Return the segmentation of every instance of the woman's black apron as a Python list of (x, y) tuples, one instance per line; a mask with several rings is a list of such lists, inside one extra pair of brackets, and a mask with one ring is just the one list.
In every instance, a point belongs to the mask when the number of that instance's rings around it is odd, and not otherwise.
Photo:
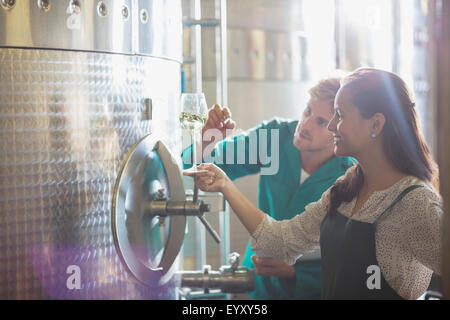
[[(320, 241), (322, 265), (322, 299), (403, 299), (387, 283), (382, 273), (376, 258), (376, 252), (375, 233), (378, 220), (409, 192), (423, 186), (413, 185), (404, 190), (373, 223), (360, 222), (346, 217), (338, 212), (334, 214), (327, 214), (322, 222), (320, 230)], [(379, 283), (374, 280), (379, 274)]]

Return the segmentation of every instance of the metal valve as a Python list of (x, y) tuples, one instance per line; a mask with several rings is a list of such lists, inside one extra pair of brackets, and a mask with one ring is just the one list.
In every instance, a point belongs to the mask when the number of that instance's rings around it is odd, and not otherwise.
[(182, 271), (177, 273), (181, 279), (181, 287), (195, 288), (199, 288), (203, 289), (204, 293), (208, 293), (210, 289), (219, 289), (224, 293), (242, 293), (254, 290), (255, 276), (254, 269), (249, 269), (245, 267), (239, 266), (240, 255), (234, 252), (229, 255), (230, 265), (220, 267), (218, 271), (211, 270), (209, 265), (204, 266), (203, 270), (193, 271)]
[(157, 194), (152, 197), (156, 200), (152, 200), (144, 203), (144, 207), (142, 210), (143, 214), (152, 217), (159, 217), (160, 221), (160, 225), (163, 225), (165, 217), (172, 216), (194, 216), (198, 217), (205, 227), (206, 229), (217, 243), (221, 243), (221, 238), (208, 222), (203, 216), (204, 212), (209, 212), (211, 208), (209, 204), (204, 203), (202, 200), (198, 200), (194, 192), (194, 199), (191, 201), (187, 200), (183, 201), (167, 201), (165, 197), (165, 189), (160, 189)]
[(238, 268), (240, 261), (240, 256), (237, 252), (233, 252), (229, 254), (229, 262), (232, 269), (236, 270)]

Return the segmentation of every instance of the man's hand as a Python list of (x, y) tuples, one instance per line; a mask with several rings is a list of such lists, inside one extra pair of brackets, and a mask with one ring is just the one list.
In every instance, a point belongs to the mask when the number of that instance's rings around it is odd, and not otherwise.
[(259, 257), (255, 255), (252, 255), (251, 258), (255, 267), (256, 274), (263, 276), (274, 276), (274, 277), (294, 279), (296, 276), (295, 270), (293, 266), (290, 266), (283, 261), (270, 258), (265, 258)]
[(235, 128), (235, 122), (231, 118), (231, 114), (230, 110), (226, 107), (222, 107), (216, 104), (209, 110), (207, 120), (202, 130), (202, 137), (208, 129), (217, 129), (222, 133), (222, 137), (226, 139), (226, 135), (230, 133), (229, 131)]

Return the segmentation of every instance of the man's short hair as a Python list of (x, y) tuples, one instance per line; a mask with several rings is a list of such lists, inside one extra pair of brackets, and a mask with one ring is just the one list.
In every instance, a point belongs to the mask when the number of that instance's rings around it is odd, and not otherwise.
[(324, 100), (329, 100), (333, 103), (336, 96), (336, 94), (341, 86), (341, 78), (327, 78), (329, 79), (325, 79), (318, 81), (320, 82), (310, 89), (309, 88), (309, 93), (313, 99)]
[(340, 83), (341, 79), (345, 76), (345, 73), (341, 71), (336, 71), (334, 75), (327, 78), (321, 80), (314, 86), (309, 90), (310, 95), (312, 99), (326, 100), (330, 101), (331, 105), (334, 106), (334, 100), (338, 91), (340, 88)]

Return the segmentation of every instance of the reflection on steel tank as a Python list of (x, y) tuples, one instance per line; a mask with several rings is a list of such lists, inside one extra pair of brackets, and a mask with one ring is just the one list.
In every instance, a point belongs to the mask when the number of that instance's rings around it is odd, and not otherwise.
[[(181, 152), (181, 133), (177, 120), (180, 85), (181, 39), (181, 2), (176, 0), (134, 1), (130, 0), (40, 1), (2, 2), (0, 9), (0, 299), (175, 299), (175, 284), (171, 281), (157, 288), (151, 288), (140, 283), (127, 273), (116, 252), (111, 229), (111, 197), (121, 162), (131, 146), (148, 134), (157, 134), (175, 155)], [(152, 101), (153, 113), (150, 118), (145, 109), (145, 102)]]

